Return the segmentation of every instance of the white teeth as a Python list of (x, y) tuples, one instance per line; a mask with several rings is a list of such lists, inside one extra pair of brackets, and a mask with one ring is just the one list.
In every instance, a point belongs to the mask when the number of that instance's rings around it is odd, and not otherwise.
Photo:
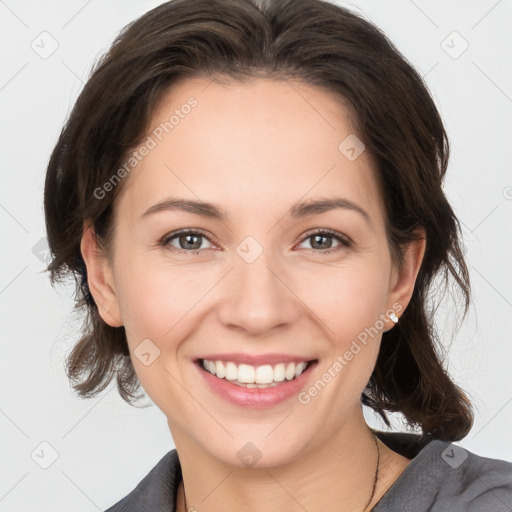
[(250, 365), (244, 364), (237, 365), (230, 361), (226, 362), (220, 361), (203, 360), (202, 365), (206, 370), (220, 378), (224, 378), (231, 381), (236, 384), (251, 388), (262, 388), (271, 387), (285, 380), (291, 380), (301, 375), (305, 370), (307, 366), (306, 362), (292, 363), (279, 363), (273, 366), (269, 365), (264, 365), (255, 367)]
[(226, 374), (226, 370), (224, 365), (222, 361), (216, 361), (215, 366), (215, 374), (220, 378), (224, 378)]
[(240, 364), (238, 367), (238, 376), (237, 380), (242, 383), (254, 383), (255, 381), (255, 371), (254, 367), (244, 364)]
[(265, 365), (257, 367), (255, 374), (255, 381), (259, 384), (267, 384), (273, 382), (274, 375), (273, 367), (269, 365)]
[(285, 375), (286, 379), (288, 380), (292, 380), (295, 376), (295, 364), (293, 363), (289, 363), (286, 368)]
[(284, 363), (280, 363), (274, 366), (274, 381), (279, 382), (284, 381), (285, 379), (285, 367)]
[(295, 372), (294, 376), (297, 377), (303, 372), (306, 366), (306, 364), (305, 362), (301, 362), (297, 364), (295, 368)]
[(237, 380), (238, 374), (238, 369), (236, 365), (232, 362), (227, 362), (226, 365), (226, 374), (225, 378), (228, 380)]

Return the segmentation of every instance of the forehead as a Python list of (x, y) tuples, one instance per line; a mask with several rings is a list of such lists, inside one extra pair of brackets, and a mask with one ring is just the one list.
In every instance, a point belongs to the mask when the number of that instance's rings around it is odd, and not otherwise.
[(299, 82), (258, 78), (242, 83), (234, 81), (220, 84), (209, 80), (196, 78), (181, 81), (166, 92), (153, 113), (147, 133), (141, 146), (149, 148), (131, 173), (123, 193), (131, 211), (139, 213), (167, 195), (185, 197), (221, 203), (229, 216), (230, 209), (250, 208), (274, 214), (300, 199), (343, 195), (354, 201), (364, 202), (365, 208), (376, 215), (382, 212), (371, 156), (365, 150), (354, 160), (354, 153), (346, 152), (352, 145), (357, 153), (362, 149), (352, 126), (349, 109), (335, 95)]

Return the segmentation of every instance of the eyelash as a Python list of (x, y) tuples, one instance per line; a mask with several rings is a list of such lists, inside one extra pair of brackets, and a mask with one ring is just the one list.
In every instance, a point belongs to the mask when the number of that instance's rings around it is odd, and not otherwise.
[[(326, 235), (335, 239), (341, 244), (336, 247), (323, 250), (310, 249), (311, 251), (325, 255), (350, 247), (353, 245), (352, 241), (347, 237), (335, 231), (328, 229), (318, 229), (313, 232), (308, 233), (300, 242), (300, 244), (312, 237), (316, 235)], [(166, 235), (160, 240), (159, 244), (172, 252), (189, 254), (194, 255), (198, 255), (202, 250), (197, 250), (191, 251), (173, 248), (169, 245), (170, 241), (182, 235), (199, 235), (211, 242), (209, 236), (204, 232), (198, 229), (192, 229), (190, 230), (186, 229), (180, 231), (171, 233)]]

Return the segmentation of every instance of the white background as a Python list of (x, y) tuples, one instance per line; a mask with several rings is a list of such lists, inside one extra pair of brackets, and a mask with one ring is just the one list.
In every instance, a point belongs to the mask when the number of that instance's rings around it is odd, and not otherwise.
[[(1, 233), (0, 303), (2, 350), (0, 361), (1, 394), (0, 405), (1, 458), (0, 471), (0, 512), (87, 511), (104, 510), (129, 492), (173, 445), (164, 415), (153, 405), (140, 410), (122, 402), (113, 385), (99, 398), (84, 401), (75, 397), (65, 377), (63, 361), (74, 341), (79, 324), (72, 314), (72, 287), (52, 289), (33, 248), (44, 236), (42, 201), (45, 166), (59, 132), (93, 64), (123, 26), (161, 2), (144, 0), (117, 1), (79, 0), (44, 1), (0, 0), (0, 102), (1, 156), (0, 219)], [(470, 395), (476, 408), (475, 426), (460, 445), (478, 454), (512, 461), (510, 427), (512, 423), (511, 344), (512, 272), (511, 224), (512, 212), (512, 38), (512, 3), (506, 0), (454, 1), (378, 1), (353, 2), (350, 8), (377, 23), (426, 79), (446, 125), (453, 150), (445, 189), (463, 225), (474, 296), (472, 310), (450, 345), (451, 327), (440, 317), (449, 350), (448, 368), (453, 377)], [(53, 450), (41, 442), (48, 442), (59, 456), (48, 469), (42, 469), (30, 455), (35, 450), (48, 458)], [(52, 38), (59, 44), (55, 52), (45, 60), (32, 49), (31, 43), (42, 45), (40, 37), (45, 37), (45, 49), (51, 48)], [(470, 45), (464, 53), (453, 59), (464, 47), (464, 39)]]

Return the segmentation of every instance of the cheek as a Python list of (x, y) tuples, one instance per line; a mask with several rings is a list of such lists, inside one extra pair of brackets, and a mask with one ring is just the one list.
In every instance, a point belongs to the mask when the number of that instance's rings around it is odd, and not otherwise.
[(146, 337), (158, 339), (163, 339), (198, 303), (206, 290), (210, 288), (215, 281), (202, 274), (199, 280), (197, 271), (193, 271), (190, 267), (152, 263), (150, 258), (135, 257), (131, 259), (119, 260), (119, 271), (115, 281), (120, 283), (118, 299), (125, 326), (129, 332), (138, 337)]
[(360, 331), (375, 324), (381, 314), (385, 313), (387, 308), (388, 292), (388, 283), (385, 272), (380, 269), (381, 265), (349, 265), (312, 274), (302, 283), (300, 294), (304, 302), (319, 318), (333, 335), (340, 336), (342, 340), (347, 340), (347, 337), (357, 336)]
[[(119, 303), (124, 324), (134, 340), (154, 337), (157, 341), (169, 337), (176, 337), (176, 332), (183, 329), (195, 315), (199, 314), (207, 304), (209, 309), (213, 306), (206, 296), (217, 286), (224, 286), (221, 278), (226, 269), (210, 262), (190, 264), (164, 263), (160, 259), (153, 261), (146, 255), (135, 255), (118, 258), (116, 277)], [(326, 332), (344, 340), (375, 324), (380, 314), (387, 310), (387, 296), (386, 263), (385, 258), (370, 254), (342, 265), (325, 265), (317, 264), (285, 270), (283, 278), (293, 292), (282, 299), (296, 302), (296, 307), (312, 313), (311, 317), (324, 326)], [(221, 294), (226, 298), (230, 294)]]
[[(169, 404), (181, 411), (187, 404), (186, 396), (177, 382), (181, 382), (183, 369), (180, 365), (180, 351), (188, 346), (181, 343), (190, 337), (196, 323), (190, 321), (199, 310), (194, 308), (201, 304), (200, 299), (211, 286), (201, 278), (197, 278), (198, 273), (173, 266), (152, 264), (149, 257), (141, 258), (120, 259), (116, 279), (119, 283), (119, 303), (135, 371), (142, 386), (155, 404), (163, 411), (168, 410)], [(144, 353), (150, 354), (144, 359)]]
[(354, 264), (329, 270), (329, 275), (325, 273), (320, 275), (321, 279), (311, 278), (304, 282), (303, 294), (307, 292), (307, 303), (321, 321), (324, 339), (319, 344), (322, 348), (321, 359), (315, 378), (298, 394), (299, 410), (307, 423), (309, 417), (322, 418), (320, 426), (316, 426), (315, 434), (324, 439), (336, 435), (340, 425), (349, 417), (354, 408), (359, 408), (361, 397), (374, 368), (380, 345), (381, 331), (376, 327), (380, 315), (386, 312), (387, 282), (382, 270), (385, 266), (383, 261), (376, 258), (372, 265), (367, 258), (364, 264)]

